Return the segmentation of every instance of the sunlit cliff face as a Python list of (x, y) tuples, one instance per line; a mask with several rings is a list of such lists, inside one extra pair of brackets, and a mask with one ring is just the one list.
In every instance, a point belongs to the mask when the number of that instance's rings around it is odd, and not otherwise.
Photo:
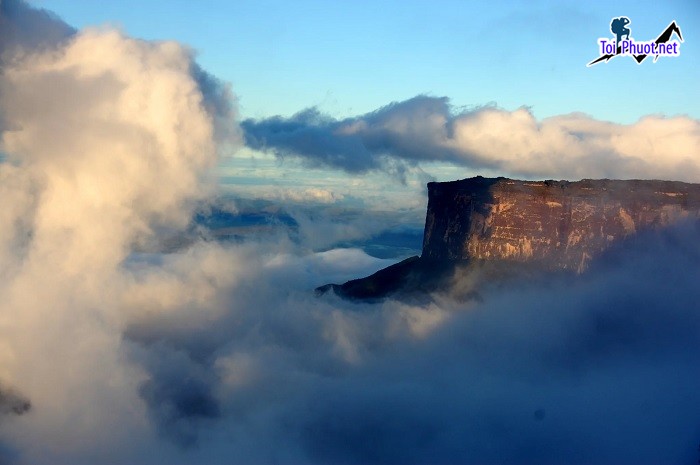
[(424, 258), (453, 260), (470, 259), (537, 263), (545, 269), (569, 270), (578, 273), (585, 271), (592, 261), (609, 249), (639, 232), (666, 227), (700, 217), (700, 188), (694, 184), (665, 181), (585, 180), (576, 182), (532, 181), (476, 177), (458, 181), (428, 184), (429, 198), (423, 252)]

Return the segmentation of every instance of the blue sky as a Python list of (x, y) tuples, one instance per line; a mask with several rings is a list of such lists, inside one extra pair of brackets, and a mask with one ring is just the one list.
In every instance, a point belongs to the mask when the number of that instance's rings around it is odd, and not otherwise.
[[(405, 100), (420, 94), (449, 98), (455, 107), (495, 104), (510, 111), (528, 105), (537, 118), (582, 111), (598, 119), (628, 124), (647, 114), (700, 116), (700, 58), (696, 39), (700, 33), (700, 3), (693, 0), (662, 2), (643, 1), (587, 2), (541, 1), (537, 2), (393, 1), (327, 2), (323, 1), (182, 1), (124, 0), (117, 2), (94, 2), (74, 0), (33, 0), (34, 5), (52, 10), (76, 28), (107, 23), (117, 25), (133, 36), (149, 39), (173, 39), (194, 47), (204, 68), (233, 85), (243, 117), (262, 118), (274, 115), (288, 116), (312, 105), (337, 118), (370, 112), (391, 102)], [(638, 65), (626, 57), (587, 69), (584, 65), (598, 55), (596, 38), (610, 36), (609, 19), (623, 14), (631, 18), (632, 36), (637, 40), (653, 40), (672, 20), (677, 20), (685, 36), (681, 57)]]
[[(464, 1), (360, 1), (352, 2), (257, 0), (158, 1), (152, 0), (101, 2), (76, 0), (30, 0), (34, 6), (51, 10), (76, 28), (104, 25), (117, 26), (131, 36), (151, 40), (175, 40), (194, 49), (203, 68), (230, 84), (238, 102), (241, 120), (252, 119), (261, 123), (253, 129), (266, 141), (278, 136), (279, 146), (264, 151), (245, 146), (218, 166), (222, 187), (237, 197), (262, 198), (281, 202), (296, 199), (378, 210), (413, 211), (415, 224), (422, 222), (425, 209), (425, 183), (430, 180), (446, 181), (478, 175), (529, 178), (579, 179), (585, 177), (697, 179), (700, 172), (695, 161), (700, 113), (700, 53), (697, 39), (700, 35), (700, 3), (695, 0), (591, 2), (555, 1), (468, 2)], [(459, 145), (460, 141), (444, 141), (439, 130), (422, 142), (424, 160), (407, 159), (401, 148), (367, 150), (368, 167), (380, 158), (379, 168), (347, 173), (342, 164), (343, 153), (326, 152), (345, 145), (337, 124), (307, 126), (319, 147), (316, 154), (296, 151), (300, 137), (305, 144), (308, 133), (272, 134), (267, 130), (277, 115), (296, 128), (292, 115), (311, 107), (336, 121), (368, 123), (375, 112), (394, 102), (406, 102), (419, 95), (434, 97), (427, 112), (433, 111), (439, 98), (446, 97), (452, 113), (468, 122), (483, 106), (495, 106), (505, 111), (498, 128), (485, 121), (477, 131), (492, 132), (492, 139), (457, 148), (442, 158), (429, 159), (447, 144)], [(634, 40), (653, 40), (674, 19), (685, 35), (680, 57), (646, 61), (639, 65), (626, 56), (587, 69), (586, 64), (599, 56), (597, 39), (613, 36), (609, 29), (611, 18), (629, 16)], [(557, 117), (574, 113), (588, 115), (574, 125)], [(555, 144), (563, 138), (583, 142), (580, 147)], [(650, 124), (631, 126), (649, 114), (658, 118)], [(418, 107), (415, 113), (400, 116), (411, 122), (424, 111)], [(525, 106), (534, 119), (528, 120), (516, 111)], [(361, 134), (352, 144), (368, 145)], [(500, 149), (489, 150), (502, 138), (506, 141)], [(641, 134), (651, 141), (638, 147)], [(674, 145), (659, 143), (661, 139), (676, 141)], [(653, 147), (667, 146), (663, 153)]]

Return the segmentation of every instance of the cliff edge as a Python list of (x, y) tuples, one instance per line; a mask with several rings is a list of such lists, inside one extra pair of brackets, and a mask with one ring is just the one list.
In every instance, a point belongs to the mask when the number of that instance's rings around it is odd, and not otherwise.
[[(534, 272), (561, 270), (576, 274), (584, 272), (591, 261), (615, 243), (642, 231), (664, 227), (685, 219), (700, 219), (700, 185), (674, 181), (638, 180), (526, 181), (478, 176), (457, 181), (428, 183), (428, 202), (421, 258), (413, 257), (367, 277), (350, 281), (342, 285), (330, 284), (316, 288), (320, 295), (331, 289), (340, 296), (355, 299), (382, 298), (395, 293), (424, 293), (443, 288), (447, 280), (454, 287), (456, 276), (474, 276), (477, 269), (481, 280)], [(479, 289), (476, 280), (471, 286), (469, 293)]]
[(574, 270), (579, 273), (585, 270), (591, 260), (615, 242), (641, 230), (666, 226), (685, 218), (698, 218), (700, 214), (700, 184), (666, 181), (626, 180), (536, 181), (522, 181), (503, 178), (476, 177), (457, 181), (428, 184), (428, 202), (422, 254), (423, 258), (446, 260), (476, 259), (538, 262), (546, 268)]

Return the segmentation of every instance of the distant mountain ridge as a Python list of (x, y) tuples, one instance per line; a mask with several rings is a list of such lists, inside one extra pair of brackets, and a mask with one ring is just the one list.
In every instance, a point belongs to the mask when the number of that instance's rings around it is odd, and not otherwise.
[(478, 176), (457, 181), (428, 183), (428, 200), (422, 254), (380, 271), (369, 277), (350, 281), (342, 285), (327, 285), (316, 289), (319, 294), (332, 289), (344, 298), (381, 298), (396, 292), (426, 292), (437, 288), (454, 274), (455, 269), (474, 265), (485, 266), (494, 274), (510, 273), (516, 270), (564, 270), (576, 274), (584, 272), (591, 261), (615, 243), (641, 231), (664, 227), (685, 219), (700, 219), (700, 185), (674, 181), (636, 180), (526, 181)]

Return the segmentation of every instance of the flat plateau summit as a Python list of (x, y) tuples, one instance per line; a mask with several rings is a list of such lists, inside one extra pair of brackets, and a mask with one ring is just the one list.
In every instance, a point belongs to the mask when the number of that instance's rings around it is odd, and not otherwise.
[(592, 258), (597, 256), (614, 242), (648, 228), (664, 227), (680, 220), (700, 217), (700, 185), (669, 181), (621, 180), (541, 181), (521, 181), (503, 178), (477, 177), (458, 181), (428, 184), (429, 199), (426, 218), (422, 257), (448, 260), (471, 259), (528, 261), (538, 261), (548, 268), (584, 271)]
[(340, 285), (330, 284), (316, 289), (319, 294), (331, 289), (345, 298), (380, 298), (397, 291), (431, 291), (454, 273), (454, 268), (476, 263), (494, 270), (525, 268), (550, 271), (562, 270), (577, 274), (584, 272), (593, 260), (614, 244), (645, 230), (659, 229), (682, 221), (700, 218), (700, 185), (674, 181), (632, 180), (528, 181), (478, 176), (457, 181), (428, 183), (428, 203), (421, 257), (412, 257), (367, 277)]

